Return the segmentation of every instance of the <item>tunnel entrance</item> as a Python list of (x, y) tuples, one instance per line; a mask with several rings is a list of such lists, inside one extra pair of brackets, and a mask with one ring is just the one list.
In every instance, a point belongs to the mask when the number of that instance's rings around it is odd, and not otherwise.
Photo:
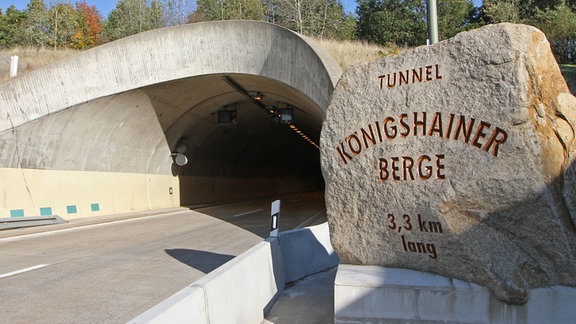
[[(8, 107), (0, 121), (0, 138), (4, 144), (0, 151), (1, 177), (8, 179), (0, 189), (7, 203), (0, 206), (3, 215), (29, 216), (56, 214), (75, 218), (257, 198), (321, 189), (323, 185), (317, 146), (325, 109), (329, 106), (333, 90), (342, 72), (336, 61), (320, 46), (306, 37), (272, 24), (252, 21), (219, 21), (178, 26), (137, 34), (85, 52), (13, 80), (0, 89), (0, 106)], [(281, 123), (268, 112), (268, 107), (293, 109), (293, 124)], [(221, 110), (236, 111), (235, 122), (217, 122)], [(187, 146), (180, 157), (188, 162), (172, 165), (181, 143)], [(263, 96), (257, 101), (250, 93)]]
[(187, 206), (227, 201), (251, 199), (291, 193), (322, 190), (323, 185), (318, 144), (323, 116), (323, 112), (310, 98), (288, 85), (265, 77), (245, 74), (212, 74), (172, 81), (147, 87), (145, 91), (152, 103), (164, 132), (174, 158), (172, 173), (180, 179), (180, 205)]

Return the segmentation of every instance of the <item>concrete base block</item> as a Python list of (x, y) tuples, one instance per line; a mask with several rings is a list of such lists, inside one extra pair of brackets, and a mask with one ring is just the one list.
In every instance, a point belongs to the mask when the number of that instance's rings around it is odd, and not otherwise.
[(388, 268), (376, 266), (361, 266), (340, 264), (338, 269), (335, 281), (335, 323), (519, 323), (566, 323), (574, 321), (573, 311), (576, 306), (576, 288), (560, 286), (532, 289), (529, 293), (529, 302), (524, 305), (509, 305), (496, 299), (487, 288), (467, 282), (428, 273), (404, 269)]

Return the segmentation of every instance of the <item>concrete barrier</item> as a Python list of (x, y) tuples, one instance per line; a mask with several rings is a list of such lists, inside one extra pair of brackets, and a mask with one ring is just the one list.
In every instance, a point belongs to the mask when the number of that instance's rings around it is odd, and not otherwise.
[(260, 323), (264, 318), (264, 314), (273, 304), (277, 296), (284, 288), (285, 282), (280, 249), (277, 238), (268, 238), (205, 276), (129, 322), (131, 323)]
[(128, 323), (213, 323), (227, 323), (258, 324), (264, 320), (264, 315), (274, 303), (276, 299), (283, 290), (286, 282), (293, 281), (334, 266), (339, 262), (329, 241), (328, 224), (322, 224), (317, 226), (279, 233), (279, 238), (271, 237), (253, 247), (152, 308)]
[(279, 238), (285, 272), (285, 276), (286, 282), (293, 282), (315, 273), (337, 266), (339, 262), (339, 258), (333, 249), (330, 241), (328, 223), (279, 233)]
[(576, 299), (576, 289), (562, 286), (530, 289), (528, 303), (524, 305), (510, 305), (497, 300), (487, 288), (474, 284), (433, 274), (404, 269), (387, 268), (375, 266), (339, 265), (335, 283), (335, 323), (359, 323), (367, 321), (377, 323), (525, 323), (563, 323), (574, 322), (574, 307)]
[(210, 323), (207, 311), (207, 307), (203, 288), (198, 286), (188, 286), (178, 292), (144, 313), (127, 323), (197, 323), (199, 324)]

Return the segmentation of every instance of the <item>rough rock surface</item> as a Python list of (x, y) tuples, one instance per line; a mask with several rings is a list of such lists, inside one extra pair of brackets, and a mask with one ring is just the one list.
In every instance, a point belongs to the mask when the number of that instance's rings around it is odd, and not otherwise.
[(576, 286), (576, 187), (575, 154), (576, 98), (571, 95), (542, 32), (526, 25), (500, 24), (462, 33), (451, 39), (434, 45), (421, 47), (372, 63), (349, 68), (340, 80), (326, 115), (321, 138), (321, 158), (326, 186), (326, 200), (332, 243), (342, 263), (376, 265), (414, 269), (466, 280), (490, 287), (499, 299), (512, 304), (521, 304), (527, 302), (527, 289), (555, 285)]

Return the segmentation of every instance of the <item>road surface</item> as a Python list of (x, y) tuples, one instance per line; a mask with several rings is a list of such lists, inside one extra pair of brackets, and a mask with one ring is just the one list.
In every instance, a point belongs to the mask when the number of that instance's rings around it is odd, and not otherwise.
[[(191, 210), (181, 209), (166, 213), (112, 222), (19, 236), (0, 238), (0, 323), (125, 323), (259, 242), (269, 234), (270, 210), (271, 199), (255, 201), (234, 203)], [(281, 197), (280, 231), (300, 226), (307, 226), (325, 221), (325, 208), (321, 193)]]

